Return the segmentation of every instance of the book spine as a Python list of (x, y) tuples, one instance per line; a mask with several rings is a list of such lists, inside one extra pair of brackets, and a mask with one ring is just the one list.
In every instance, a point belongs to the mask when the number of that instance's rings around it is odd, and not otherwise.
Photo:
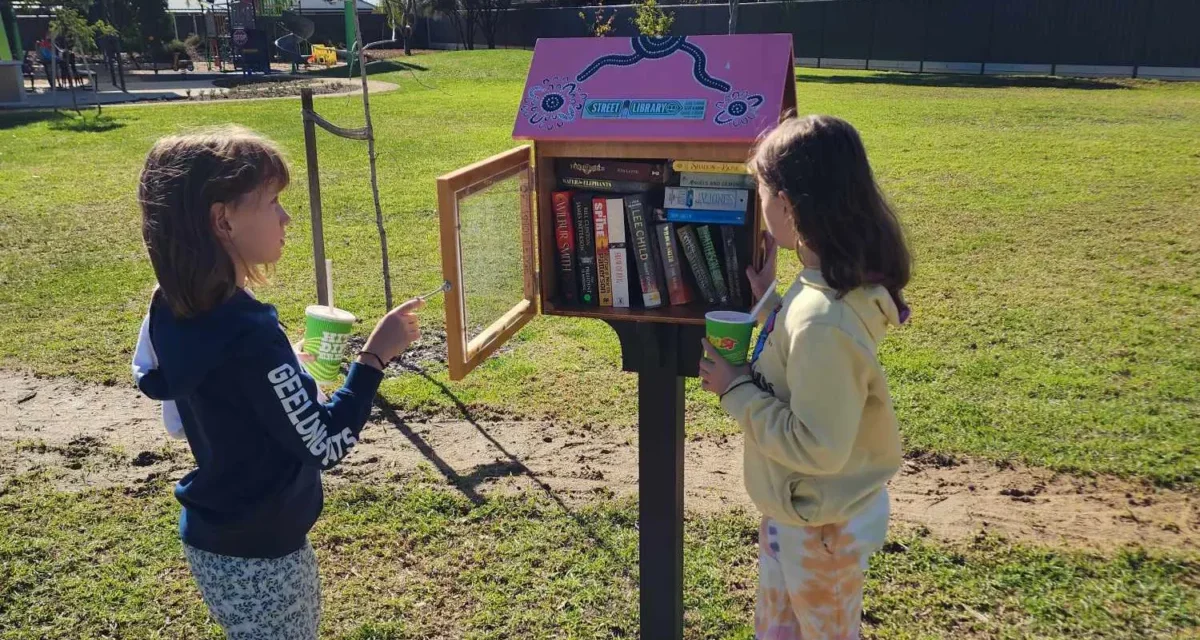
[(600, 306), (613, 306), (613, 302), (609, 245), (608, 218), (605, 198), (593, 198), (592, 206), (595, 234), (595, 247), (599, 301)]
[(619, 308), (627, 308), (631, 306), (626, 242), (624, 201), (619, 198), (609, 198), (606, 204), (609, 240), (613, 306)]
[(586, 195), (576, 195), (573, 200), (575, 231), (577, 247), (577, 257), (579, 277), (579, 292), (580, 302), (586, 305), (594, 306), (598, 304), (598, 293), (597, 272), (595, 260), (595, 240), (592, 220), (591, 205), (591, 197)]
[(626, 181), (617, 181), (613, 180), (565, 176), (559, 178), (560, 184), (565, 188), (616, 193), (639, 193), (652, 190), (655, 185), (649, 183)]
[(682, 305), (690, 303), (692, 299), (691, 294), (684, 280), (678, 245), (675, 238), (674, 225), (668, 224), (657, 225), (656, 230), (669, 298), (671, 305)]
[(687, 187), (741, 189), (753, 189), (755, 185), (753, 177), (747, 174), (728, 174), (706, 173), (688, 172), (680, 175), (680, 187)]
[(571, 200), (573, 193), (568, 191), (560, 191), (552, 194), (556, 240), (556, 257), (558, 280), (558, 289), (564, 302), (573, 304), (578, 302), (578, 291), (574, 225)]
[(684, 225), (677, 228), (679, 241), (702, 295), (711, 306), (718, 303), (717, 295), (695, 231), (692, 227)]
[(666, 180), (666, 166), (660, 163), (627, 162), (598, 159), (558, 159), (556, 163), (557, 175), (566, 177), (660, 184), (664, 184)]
[(664, 201), (664, 208), (672, 209), (707, 210), (743, 212), (747, 209), (749, 192), (742, 189), (715, 189), (680, 187), (668, 187), (665, 192)]
[(720, 226), (723, 243), (725, 264), (728, 280), (731, 304), (740, 307), (748, 304), (742, 284), (744, 276), (742, 270), (741, 261), (738, 254), (736, 232), (734, 228), (729, 226)]
[(665, 213), (665, 220), (670, 222), (683, 223), (713, 224), (726, 225), (743, 225), (745, 221), (745, 212), (675, 209), (668, 209)]
[(652, 240), (652, 234), (646, 219), (648, 214), (645, 196), (638, 195), (625, 198), (628, 241), (629, 246), (636, 261), (643, 302), (646, 308), (655, 308), (662, 305), (661, 291), (658, 286), (658, 271), (656, 267), (657, 261)]
[(745, 164), (739, 163), (716, 162), (704, 161), (690, 161), (676, 160), (673, 164), (674, 171), (682, 173), (688, 172), (697, 173), (740, 174), (748, 174), (749, 172)]
[(721, 305), (726, 306), (730, 304), (729, 292), (722, 271), (716, 247), (712, 235), (710, 227), (706, 226), (698, 226), (696, 230), (699, 240), (718, 300)]

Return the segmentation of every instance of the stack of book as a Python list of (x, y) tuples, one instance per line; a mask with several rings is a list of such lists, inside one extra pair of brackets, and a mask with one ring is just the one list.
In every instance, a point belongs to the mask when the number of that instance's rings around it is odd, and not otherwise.
[[(682, 172), (676, 187), (665, 163), (600, 160), (559, 159), (555, 167), (561, 189), (552, 195), (557, 251), (558, 299), (563, 303), (596, 306), (652, 308), (701, 302), (716, 307), (741, 307), (749, 303), (743, 273), (745, 262), (742, 247), (748, 246), (743, 228), (751, 201), (748, 175), (735, 173), (740, 165), (700, 162), (675, 162), (675, 169)], [(692, 186), (702, 182), (716, 186)]]

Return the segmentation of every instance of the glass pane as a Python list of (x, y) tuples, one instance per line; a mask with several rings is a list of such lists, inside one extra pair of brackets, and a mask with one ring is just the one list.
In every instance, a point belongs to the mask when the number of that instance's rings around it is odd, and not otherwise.
[(456, 193), (458, 210), (465, 324), (468, 342), (526, 298), (524, 275), (525, 259), (522, 212), (529, 204), (529, 190), (532, 183), (528, 162), (463, 189)]

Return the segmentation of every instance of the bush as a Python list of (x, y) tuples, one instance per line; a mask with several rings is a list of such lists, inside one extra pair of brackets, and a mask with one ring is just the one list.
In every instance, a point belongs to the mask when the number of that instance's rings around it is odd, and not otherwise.
[(642, 36), (663, 36), (668, 35), (675, 18), (674, 12), (669, 14), (665, 13), (655, 0), (644, 0), (636, 5), (636, 16), (632, 21)]

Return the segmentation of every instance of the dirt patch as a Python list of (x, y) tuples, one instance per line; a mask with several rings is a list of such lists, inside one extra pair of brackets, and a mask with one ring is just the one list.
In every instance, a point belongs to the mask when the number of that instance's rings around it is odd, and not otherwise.
[[(1040, 544), (1102, 550), (1138, 544), (1153, 548), (1200, 550), (1200, 498), (1194, 490), (1172, 490), (1110, 477), (1078, 477), (1015, 464), (965, 460), (937, 454), (913, 454), (890, 485), (895, 523), (926, 528), (941, 539), (970, 540), (983, 531)], [(330, 484), (359, 481), (400, 482), (416, 477), (450, 486), (479, 503), (492, 491), (540, 491), (565, 504), (637, 492), (638, 451), (633, 433), (472, 415), (472, 421), (427, 421), (377, 407), (358, 450), (326, 477)], [(154, 494), (192, 468), (186, 442), (170, 439), (161, 423), (159, 406), (129, 388), (87, 385), (68, 380), (39, 380), (0, 371), (0, 491), (10, 475), (42, 470), (58, 489), (71, 490), (101, 486), (121, 486), (134, 495)], [(742, 447), (738, 438), (691, 441), (686, 444), (686, 506), (691, 512), (710, 513), (733, 508), (753, 509), (742, 487)]]

